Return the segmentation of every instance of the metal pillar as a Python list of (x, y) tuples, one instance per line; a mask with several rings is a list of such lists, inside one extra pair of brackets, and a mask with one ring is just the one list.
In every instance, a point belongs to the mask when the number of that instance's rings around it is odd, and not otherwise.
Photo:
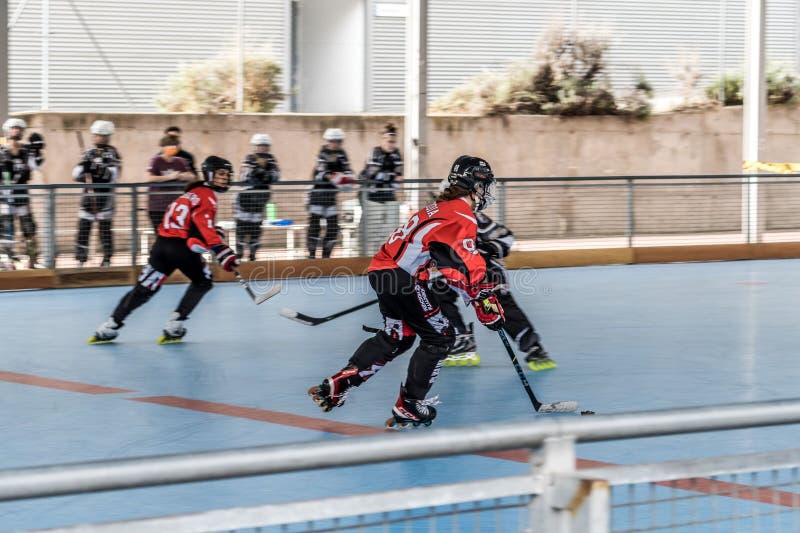
[[(428, 177), (427, 164), (427, 25), (428, 0), (409, 0), (406, 33), (407, 82), (404, 132), (406, 167), (406, 179), (418, 179)], [(408, 199), (414, 208), (418, 208), (418, 187), (413, 187), (408, 192)]]
[[(760, 161), (760, 148), (763, 143), (764, 131), (763, 131), (766, 108), (765, 53), (765, 20), (766, 0), (748, 0), (746, 11), (746, 42), (745, 49), (746, 59), (744, 89), (743, 120), (743, 161)], [(759, 239), (758, 180), (757, 176), (749, 176), (744, 184), (742, 207), (742, 227), (748, 243), (756, 243)]]
[(9, 32), (8, 15), (8, 0), (0, 0), (0, 29), (2, 29), (0, 36), (0, 120), (4, 121), (9, 113), (9, 79), (8, 75), (9, 71), (8, 36)]

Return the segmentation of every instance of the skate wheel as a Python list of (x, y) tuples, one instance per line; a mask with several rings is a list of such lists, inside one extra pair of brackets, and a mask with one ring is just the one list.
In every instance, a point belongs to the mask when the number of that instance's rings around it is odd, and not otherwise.
[(87, 343), (91, 345), (109, 344), (110, 343), (114, 341), (112, 340), (106, 340), (98, 339), (97, 337), (93, 336), (87, 340)]

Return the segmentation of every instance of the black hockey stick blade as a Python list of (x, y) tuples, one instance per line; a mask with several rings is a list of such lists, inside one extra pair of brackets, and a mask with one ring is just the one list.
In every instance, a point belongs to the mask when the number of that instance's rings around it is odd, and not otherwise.
[(371, 306), (379, 301), (375, 299), (344, 310), (325, 317), (314, 317), (301, 313), (290, 308), (282, 308), (280, 311), (280, 315), (305, 325), (315, 326), (332, 320), (367, 307)]
[(578, 410), (579, 406), (578, 402), (572, 401), (562, 401), (550, 403), (542, 403), (536, 397), (518, 361), (515, 353), (504, 331), (501, 328), (498, 333), (521, 381), (525, 390), (531, 401), (536, 412), (544, 414), (574, 412)]
[(362, 330), (368, 333), (377, 333), (381, 331), (381, 329), (379, 328), (366, 325), (362, 325)]

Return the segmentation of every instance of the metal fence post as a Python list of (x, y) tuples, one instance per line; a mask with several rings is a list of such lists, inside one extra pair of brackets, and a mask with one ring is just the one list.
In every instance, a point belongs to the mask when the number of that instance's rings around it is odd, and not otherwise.
[(135, 185), (131, 190), (131, 265), (135, 267), (137, 263), (139, 248), (138, 221), (138, 189)]
[(572, 475), (575, 471), (575, 439), (571, 437), (550, 437), (545, 439), (541, 447), (532, 451), (531, 456), (532, 475), (541, 476), (543, 483), (543, 490), (541, 494), (532, 498), (530, 511), (531, 515), (530, 523), (532, 533), (570, 533), (570, 525), (569, 514), (562, 502), (562, 488), (557, 482), (557, 475)]
[(48, 202), (47, 209), (48, 225), (47, 223), (48, 233), (47, 253), (46, 266), (50, 269), (54, 269), (56, 265), (57, 248), (56, 235), (56, 198), (55, 189), (51, 188), (48, 192)]
[(368, 187), (362, 186), (359, 190), (359, 201), (361, 208), (361, 215), (358, 227), (359, 237), (358, 236), (359, 248), (357, 255), (355, 256), (368, 256), (370, 255), (367, 250), (368, 244), (368, 237), (367, 233), (369, 230), (367, 223), (368, 217)]
[(502, 224), (506, 223), (506, 183), (498, 180), (498, 192), (497, 190), (498, 198), (498, 223)]
[(627, 227), (628, 247), (633, 248), (633, 239), (635, 231), (635, 222), (634, 199), (634, 182), (632, 178), (628, 178), (627, 183)]

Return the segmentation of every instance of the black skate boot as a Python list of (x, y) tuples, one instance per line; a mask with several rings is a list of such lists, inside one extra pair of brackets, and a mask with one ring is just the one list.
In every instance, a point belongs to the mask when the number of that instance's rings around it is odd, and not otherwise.
[(324, 412), (329, 412), (335, 407), (342, 406), (345, 402), (351, 387), (360, 385), (363, 381), (359, 374), (359, 370), (353, 366), (347, 366), (333, 376), (324, 379), (321, 384), (310, 388), (307, 393)]
[(100, 325), (93, 336), (88, 341), (89, 344), (104, 344), (112, 342), (118, 335), (118, 331), (122, 324), (117, 324), (113, 317), (110, 317), (107, 321)]
[(549, 357), (549, 355), (539, 343), (536, 343), (528, 352), (525, 359), (529, 367), (533, 372), (538, 371), (557, 368), (556, 362)]
[(173, 312), (166, 324), (162, 332), (162, 335), (157, 339), (158, 344), (169, 344), (181, 342), (182, 338), (186, 335), (187, 331), (183, 324), (184, 321), (179, 319), (179, 315), (177, 312)]
[(401, 390), (395, 405), (392, 410), (393, 416), (386, 421), (385, 426), (387, 429), (398, 430), (410, 428), (425, 427), (429, 427), (432, 423), (437, 413), (433, 405), (438, 404), (438, 397), (434, 397), (429, 399), (416, 399), (408, 398), (405, 387), (401, 385)]
[(473, 323), (470, 323), (467, 327), (467, 331), (463, 333), (457, 333), (455, 342), (443, 364), (445, 366), (477, 366), (480, 362), (480, 356), (476, 352), (477, 347), (474, 335)]

